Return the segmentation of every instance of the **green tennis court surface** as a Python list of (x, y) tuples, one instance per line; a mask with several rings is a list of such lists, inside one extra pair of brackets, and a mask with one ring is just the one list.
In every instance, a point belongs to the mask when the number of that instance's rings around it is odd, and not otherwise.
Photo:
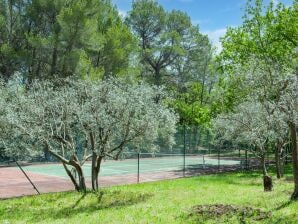
[[(182, 171), (184, 166), (184, 161), (183, 156), (169, 156), (165, 157), (145, 158), (140, 158), (139, 165), (140, 173), (152, 173), (156, 172), (177, 171)], [(115, 161), (109, 160), (102, 163), (101, 169), (100, 176), (109, 176), (122, 175), (137, 174), (138, 170), (138, 159), (127, 159), (125, 160)], [(28, 172), (30, 172), (52, 176), (61, 177), (68, 177), (62, 165), (58, 163), (56, 164), (43, 164), (24, 166), (23, 169)], [(185, 165), (186, 169), (205, 168), (203, 167), (218, 166), (219, 163), (217, 159), (199, 156), (185, 156)], [(230, 165), (239, 165), (241, 161), (232, 160), (228, 160), (220, 159), (220, 166)], [(84, 173), (87, 178), (91, 175), (91, 163), (86, 163), (83, 167)]]

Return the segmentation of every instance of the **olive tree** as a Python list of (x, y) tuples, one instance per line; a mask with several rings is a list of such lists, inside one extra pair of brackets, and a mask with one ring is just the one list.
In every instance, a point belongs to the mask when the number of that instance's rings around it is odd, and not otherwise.
[[(268, 175), (265, 159), (266, 154), (269, 150), (270, 144), (277, 142), (281, 138), (285, 137), (287, 133), (287, 124), (284, 120), (284, 115), (277, 110), (273, 113), (268, 113), (266, 108), (261, 103), (253, 101), (248, 101), (238, 105), (233, 113), (221, 115), (216, 119), (214, 124), (218, 134), (218, 138), (235, 142), (242, 143), (252, 146), (251, 152), (255, 154), (260, 160), (263, 172), (264, 190), (267, 191), (272, 191), (272, 178)], [(272, 110), (275, 105), (271, 105)]]
[[(298, 1), (295, 0), (291, 6), (286, 6), (280, 3), (275, 7), (272, 1), (267, 7), (263, 5), (264, 0), (249, 0), (245, 12), (243, 25), (235, 28), (229, 28), (226, 35), (222, 40), (223, 50), (220, 56), (223, 68), (226, 73), (233, 74), (227, 80), (229, 88), (226, 88), (226, 101), (224, 105), (232, 105), (228, 109), (242, 101), (249, 95), (254, 92), (255, 99), (266, 107), (267, 102), (274, 103), (276, 108), (287, 117), (288, 129), (290, 133), (292, 148), (295, 189), (292, 198), (297, 200), (298, 196), (298, 170), (297, 147), (297, 123), (294, 118), (294, 107), (291, 105), (285, 105), (285, 102), (290, 103), (294, 103), (295, 95), (289, 94), (289, 90), (291, 82), (291, 74), (297, 73), (297, 35)], [(257, 72), (253, 79), (248, 83), (246, 77), (239, 78), (235, 71), (241, 65), (245, 71), (246, 66), (250, 67), (251, 58), (255, 58), (256, 64), (262, 73)], [(292, 72), (286, 71), (291, 69), (296, 71)], [(280, 100), (285, 97), (289, 100)], [(284, 104), (284, 106), (279, 107), (280, 104)], [(256, 97), (257, 93), (260, 97)]]
[(293, 167), (294, 185), (294, 189), (293, 193), (291, 197), (294, 201), (298, 199), (298, 158), (297, 135), (298, 113), (298, 71), (295, 72), (297, 73), (290, 76), (289, 75), (287, 82), (286, 81), (287, 88), (284, 90), (278, 105), (280, 111), (285, 115), (285, 119), (289, 127), (290, 136), (291, 140), (292, 158)]
[[(150, 150), (155, 150), (154, 144), (158, 138), (163, 137), (169, 140), (169, 145), (174, 144), (173, 135), (175, 131), (176, 115), (161, 102), (157, 104), (155, 100), (156, 95), (160, 96), (162, 91), (144, 84), (132, 85), (124, 84), (116, 79), (97, 82), (85, 81), (62, 80), (58, 83), (40, 82), (33, 84), (29, 90), (17, 91), (12, 102), (8, 105), (9, 111), (6, 115), (11, 126), (18, 130), (19, 138), (25, 135), (28, 141), (24, 141), (32, 151), (38, 150), (45, 150), (61, 162), (77, 190), (86, 191), (86, 185), (84, 171), (82, 167), (87, 160), (92, 158), (92, 186), (93, 190), (98, 190), (98, 177), (102, 159), (107, 157), (118, 159), (125, 147), (129, 145), (132, 149), (137, 149), (139, 144), (143, 143)], [(70, 168), (74, 169), (76, 176)], [(10, 145), (11, 149), (15, 145)]]
[(7, 92), (6, 92), (4, 87), (4, 83), (0, 82), (0, 119), (0, 155), (0, 159), (2, 159), (6, 158), (5, 148), (2, 140), (6, 138), (6, 132), (3, 130), (5, 130), (7, 126), (6, 117), (7, 113), (6, 108)]
[[(34, 153), (40, 153), (44, 150), (48, 152), (61, 162), (72, 181), (75, 186), (76, 190), (85, 190), (86, 186), (82, 166), (87, 157), (79, 159), (76, 152), (77, 148), (77, 143), (76, 139), (80, 134), (79, 126), (76, 115), (79, 107), (77, 96), (74, 88), (69, 86), (61, 87), (55, 87), (55, 85), (47, 82), (39, 83), (35, 82), (28, 91), (20, 84), (16, 84), (15, 93), (7, 103), (6, 107), (7, 109), (6, 119), (9, 125), (7, 132), (13, 129), (14, 134), (13, 139), (18, 141), (12, 141), (8, 138), (4, 140), (6, 152), (13, 155), (17, 152), (25, 152), (19, 149), (20, 141), (31, 155)], [(78, 181), (70, 169), (73, 168), (77, 174)]]
[[(268, 69), (268, 64), (266, 64), (254, 57), (251, 57), (246, 63), (246, 65), (239, 66), (234, 69), (234, 76), (237, 76), (241, 82), (239, 85), (245, 88), (246, 96), (242, 98), (240, 102), (254, 102), (260, 104), (264, 110), (265, 119), (263, 125), (266, 120), (266, 117), (270, 118), (271, 122), (267, 124), (269, 131), (276, 133), (275, 137), (270, 139), (268, 143), (274, 149), (276, 161), (277, 175), (278, 178), (282, 177), (283, 161), (285, 155), (284, 151), (284, 147), (289, 141), (289, 131), (290, 133), (289, 125), (290, 119), (289, 114), (294, 113), (295, 97), (295, 91), (292, 90), (297, 83), (297, 81), (294, 77), (292, 68), (278, 64), (273, 65)], [(288, 124), (288, 129), (280, 128), (280, 123), (282, 120), (283, 124)], [(263, 133), (268, 136), (269, 136), (269, 133)], [(234, 113), (232, 109), (230, 113)]]
[(10, 160), (23, 159), (21, 160), (27, 159), (29, 155), (32, 156), (36, 155), (40, 152), (35, 151), (31, 151), (27, 146), (26, 141), (28, 140), (20, 131), (17, 127), (13, 125), (14, 121), (14, 114), (12, 110), (12, 105), (18, 104), (18, 98), (16, 97), (19, 93), (23, 92), (23, 88), (18, 84), (20, 81), (19, 79), (13, 79), (8, 82), (2, 82), (0, 79), (0, 131), (1, 129), (0, 136), (0, 145), (1, 153), (0, 157)]
[[(279, 134), (274, 143), (275, 144), (276, 164), (278, 176), (282, 176), (281, 168), (282, 162), (280, 159), (283, 152), (283, 147), (288, 141), (290, 137), (292, 147), (293, 169), (295, 188), (292, 198), (296, 200), (298, 197), (298, 169), (297, 146), (297, 109), (298, 105), (297, 96), (298, 85), (297, 74), (297, 70), (282, 65), (278, 63), (270, 67), (270, 70), (265, 69), (267, 65), (256, 60), (250, 60), (250, 67), (242, 69), (245, 74), (244, 83), (248, 88), (250, 90), (249, 97), (251, 97), (261, 104), (266, 110), (268, 116), (274, 117), (274, 114), (278, 114), (272, 122), (271, 129)], [(288, 129), (286, 132), (280, 129), (277, 124), (281, 118), (288, 125)], [(294, 65), (296, 60), (291, 60)]]
[(92, 155), (92, 189), (98, 189), (98, 176), (102, 159), (106, 157), (118, 159), (125, 147), (129, 145), (130, 148), (139, 149), (140, 145), (149, 151), (157, 150), (155, 142), (158, 138), (162, 138), (167, 141), (170, 147), (174, 142), (175, 125), (177, 120), (176, 115), (162, 103), (156, 103), (155, 99), (164, 95), (161, 89), (148, 86), (144, 84), (131, 86), (122, 84), (112, 80), (94, 86), (91, 90), (88, 83), (81, 83), (79, 88), (80, 94), (80, 98), (84, 100), (80, 112), (79, 119), (81, 127), (88, 142), (88, 146)]

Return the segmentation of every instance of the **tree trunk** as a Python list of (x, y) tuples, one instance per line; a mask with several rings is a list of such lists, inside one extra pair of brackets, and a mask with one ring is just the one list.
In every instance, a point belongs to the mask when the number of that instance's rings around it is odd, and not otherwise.
[(28, 60), (31, 60), (29, 65), (28, 66), (27, 82), (27, 87), (28, 89), (30, 85), (31, 85), (34, 78), (34, 68), (36, 57), (36, 50), (37, 49), (33, 48), (31, 58)]
[(92, 160), (92, 181), (91, 179), (92, 183), (92, 188), (94, 191), (98, 191), (99, 187), (98, 180), (102, 158), (101, 156), (97, 156), (96, 153), (93, 153)]
[(200, 102), (200, 104), (203, 105), (204, 95), (205, 90), (206, 74), (208, 66), (209, 59), (207, 57), (206, 60), (204, 68), (203, 78), (202, 83), (201, 94), (200, 99), (201, 97)]
[(291, 197), (292, 200), (298, 200), (298, 163), (297, 140), (296, 125), (294, 122), (290, 122), (289, 124), (290, 130), (291, 139), (292, 153), (293, 173), (294, 179), (294, 191)]
[(267, 192), (272, 191), (273, 187), (273, 184), (272, 179), (268, 174), (266, 166), (265, 157), (265, 155), (263, 155), (261, 159), (262, 166), (263, 176), (263, 181), (264, 191)]
[(280, 158), (282, 159), (280, 159), (281, 167), (281, 177), (283, 178), (284, 177), (285, 163), (285, 158), (282, 154)]
[(85, 178), (81, 166), (76, 164), (77, 165), (70, 165), (74, 167), (78, 175), (78, 183), (74, 176), (68, 168), (64, 162), (63, 165), (67, 173), (75, 187), (76, 190), (80, 192), (86, 192), (87, 188), (86, 187)]
[[(49, 146), (47, 142), (46, 143), (46, 151), (47, 149), (49, 153), (57, 159), (61, 161), (63, 165), (66, 172), (70, 178), (75, 187), (76, 190), (86, 192), (87, 188), (86, 187), (85, 179), (82, 168), (80, 164), (76, 155), (72, 156), (73, 157), (69, 160), (68, 160), (61, 156), (50, 150), (49, 151)], [(73, 175), (67, 166), (68, 165), (74, 167), (78, 175), (78, 183), (76, 177)]]
[(63, 165), (63, 166), (66, 172), (70, 178), (75, 187), (76, 191), (80, 191), (80, 189), (79, 185), (76, 180), (72, 173), (71, 172), (68, 168), (64, 162)]
[(52, 55), (51, 71), (50, 74), (52, 79), (52, 76), (56, 74), (57, 59), (58, 57), (58, 37), (56, 33), (56, 35), (55, 42)]
[(100, 178), (98, 178), (100, 170), (102, 159), (102, 157), (98, 157), (97, 162), (97, 166), (95, 172), (96, 170), (96, 181), (95, 179), (96, 186), (96, 190), (100, 189), (99, 188), (98, 179)]
[(282, 178), (283, 177), (283, 173), (282, 169), (283, 169), (281, 158), (281, 150), (280, 146), (277, 146), (276, 150), (275, 151), (275, 156), (276, 170), (276, 174), (278, 179)]
[(96, 181), (97, 177), (96, 174), (97, 160), (97, 156), (95, 152), (93, 152), (92, 157), (91, 175), (92, 188), (94, 191), (97, 190), (97, 186)]
[(77, 173), (78, 177), (78, 181), (79, 191), (86, 192), (87, 189), (84, 175), (83, 170), (81, 166), (77, 161), (73, 160), (71, 160), (70, 163), (75, 169)]
[(78, 176), (79, 180), (80, 191), (86, 192), (87, 189), (85, 179), (82, 168), (80, 167), (75, 170), (78, 172)]
[(160, 68), (158, 67), (154, 69), (155, 71), (155, 75), (154, 73), (155, 78), (154, 83), (155, 85), (160, 86), (161, 84), (162, 79), (161, 81), (161, 79)]

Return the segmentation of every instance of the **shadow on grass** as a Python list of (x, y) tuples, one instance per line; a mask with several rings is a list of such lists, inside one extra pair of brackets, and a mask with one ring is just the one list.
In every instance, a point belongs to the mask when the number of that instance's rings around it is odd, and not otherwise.
[(259, 186), (261, 183), (262, 179), (262, 175), (260, 171), (234, 171), (236, 172), (222, 173), (212, 174), (194, 177), (192, 178), (198, 181), (209, 181), (223, 184), (236, 185), (244, 185)]
[(50, 215), (50, 218), (60, 219), (61, 218), (70, 217), (76, 215), (80, 213), (87, 213), (89, 214), (98, 211), (106, 209), (117, 208), (129, 206), (135, 204), (146, 201), (148, 199), (153, 196), (150, 194), (143, 194), (131, 192), (116, 191), (108, 192), (93, 193), (89, 193), (88, 198), (89, 200), (86, 204), (86, 195), (84, 195), (79, 199), (72, 205), (60, 209), (53, 212), (54, 216)]
[(20, 218), (25, 217), (23, 221), (30, 223), (37, 223), (46, 220), (55, 220), (65, 218), (70, 218), (82, 214), (90, 215), (95, 212), (99, 212), (106, 209), (116, 209), (132, 205), (146, 201), (153, 196), (153, 194), (111, 190), (104, 190), (100, 192), (90, 192), (83, 194), (72, 192), (67, 192), (59, 194), (48, 195), (44, 195), (30, 198), (26, 203), (15, 201), (13, 208), (12, 208), (14, 212), (7, 212), (4, 218), (8, 220), (15, 221), (16, 217)]
[[(232, 172), (224, 173), (215, 173), (210, 175), (204, 176), (200, 176), (196, 177), (198, 181), (207, 180), (211, 180), (209, 181), (215, 182), (232, 185), (236, 185), (257, 186), (261, 186), (262, 184), (262, 173), (261, 169), (256, 169), (254, 170), (240, 170)], [(291, 164), (290, 164), (286, 166), (285, 165), (284, 173), (284, 177), (281, 181), (287, 182), (291, 182), (293, 181)], [(269, 169), (270, 176), (271, 175), (275, 180), (276, 173), (276, 169), (272, 165)]]
[[(77, 200), (73, 206), (73, 208), (77, 207), (84, 198), (86, 197), (87, 193), (83, 193), (85, 194), (81, 194), (83, 195)], [(100, 202), (100, 201), (99, 200), (99, 202)]]
[(285, 208), (289, 206), (294, 202), (290, 200), (288, 201), (284, 203), (283, 203), (277, 207), (273, 209), (276, 211), (278, 211)]

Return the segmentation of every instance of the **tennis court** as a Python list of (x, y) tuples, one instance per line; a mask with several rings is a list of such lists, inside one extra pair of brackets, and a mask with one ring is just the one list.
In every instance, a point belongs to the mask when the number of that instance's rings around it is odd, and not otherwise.
[[(186, 176), (217, 172), (219, 167), (223, 170), (230, 168), (240, 167), (240, 161), (233, 159), (221, 159), (200, 155), (167, 154), (155, 154), (143, 153), (136, 155), (128, 155), (127, 158), (118, 161), (108, 160), (102, 162), (99, 182), (101, 187), (106, 186), (134, 183), (176, 178)], [(74, 189), (63, 167), (60, 163), (33, 163), (24, 165), (23, 164), (22, 168), (41, 193), (62, 191)], [(18, 167), (2, 167), (0, 170), (0, 198), (4, 198), (16, 196), (36, 194), (32, 186)], [(89, 161), (82, 167), (87, 180), (87, 185), (90, 186), (91, 167), (91, 163)]]
[[(149, 157), (141, 157), (144, 156), (149, 156), (146, 154), (142, 154), (138, 163), (138, 159), (128, 159), (116, 161), (111, 160), (103, 161), (100, 176), (113, 176), (133, 174), (138, 174), (138, 165), (140, 174), (144, 173), (148, 173), (170, 171), (184, 171), (184, 159), (183, 155), (167, 155), (165, 154), (161, 156), (148, 158)], [(218, 163), (218, 159), (192, 155), (186, 155), (185, 158), (185, 168), (190, 169), (201, 168), (210, 166), (227, 165), (238, 165), (240, 161), (232, 160), (220, 160)], [(62, 165), (58, 163), (56, 164), (44, 164), (25, 166), (23, 168), (25, 171), (34, 173), (67, 178), (67, 175)], [(87, 162), (83, 167), (84, 173), (87, 178), (91, 175), (91, 164)]]

